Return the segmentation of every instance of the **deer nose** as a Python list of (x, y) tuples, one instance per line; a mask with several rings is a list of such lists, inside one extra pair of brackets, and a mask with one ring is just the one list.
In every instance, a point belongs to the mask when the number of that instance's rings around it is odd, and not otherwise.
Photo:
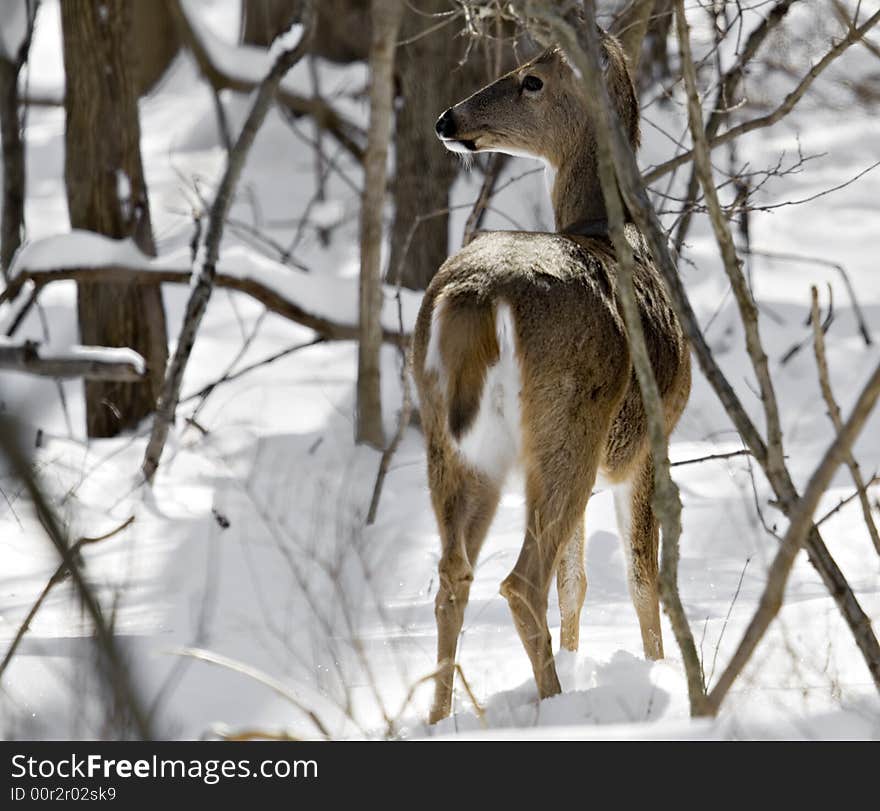
[(452, 138), (455, 132), (455, 123), (452, 108), (448, 108), (438, 119), (435, 126), (435, 130), (438, 136), (442, 138)]

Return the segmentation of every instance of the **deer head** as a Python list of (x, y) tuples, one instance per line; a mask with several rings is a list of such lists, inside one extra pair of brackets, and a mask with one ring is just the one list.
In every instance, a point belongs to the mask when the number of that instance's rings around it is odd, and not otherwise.
[[(583, 83), (560, 48), (551, 48), (445, 111), (437, 120), (435, 131), (448, 150), (465, 154), (488, 151), (538, 158), (556, 168), (576, 158), (576, 153), (584, 148), (584, 139), (592, 141), (592, 126), (589, 120)], [(639, 141), (639, 114), (637, 97), (623, 49), (614, 37), (603, 32), (600, 37), (602, 52), (602, 67), (612, 101), (635, 149)]]

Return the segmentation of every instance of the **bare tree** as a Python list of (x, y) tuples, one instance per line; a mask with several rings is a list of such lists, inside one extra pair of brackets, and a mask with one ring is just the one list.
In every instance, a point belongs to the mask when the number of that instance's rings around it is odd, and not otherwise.
[[(148, 197), (141, 160), (136, 78), (132, 65), (132, 0), (72, 0), (61, 4), (66, 90), (65, 101), (66, 123), (65, 177), (71, 225), (115, 238), (131, 238), (144, 253), (155, 256)], [(82, 343), (89, 345), (132, 347), (147, 360), (148, 372), (145, 382), (90, 381), (85, 383), (88, 435), (94, 437), (112, 436), (135, 425), (154, 409), (168, 356), (164, 310), (159, 285), (129, 286), (123, 283), (83, 283), (78, 286), (78, 313)]]
[[(490, 77), (480, 47), (469, 48), (467, 37), (451, 38), (444, 28), (437, 27), (454, 8), (450, 0), (430, 0), (419, 4), (418, 13), (410, 8), (405, 12), (397, 57), (397, 70), (401, 100), (395, 132), (396, 165), (394, 182), (395, 216), (391, 237), (391, 268), (400, 273), (403, 286), (418, 290), (424, 289), (449, 253), (449, 192), (460, 170), (459, 164), (438, 141), (433, 130), (436, 119), (451, 104), (487, 83)], [(417, 229), (414, 239), (410, 233), (415, 223)]]
[(236, 141), (228, 155), (226, 167), (210, 211), (208, 230), (205, 239), (204, 261), (199, 269), (184, 315), (183, 326), (174, 355), (163, 381), (156, 415), (142, 465), (142, 472), (147, 482), (152, 482), (160, 461), (179, 401), (183, 378), (200, 325), (215, 285), (221, 244), (230, 206), (248, 155), (258, 132), (264, 121), (283, 77), (305, 55), (312, 30), (313, 2), (306, 0), (304, 14), (304, 30), (299, 41), (292, 47), (280, 53), (269, 72), (260, 84), (256, 96)]
[(22, 136), (23, 124), (20, 113), (19, 76), (28, 56), (33, 27), (38, 5), (37, 0), (27, 0), (25, 12), (25, 29), (16, 54), (5, 54), (0, 49), (0, 141), (2, 141), (3, 173), (2, 224), (0, 228), (0, 266), (6, 278), (12, 258), (20, 244), (25, 224), (25, 143)]
[[(337, 63), (346, 63), (368, 60), (371, 28), (370, 13), (370, 0), (322, 0), (316, 10), (315, 31), (312, 37), (310, 53)], [(302, 17), (302, 0), (243, 0), (242, 9), (241, 40), (244, 44), (268, 46), (276, 36)]]
[(394, 0), (372, 0), (372, 33), (370, 57), (371, 80), (370, 85), (370, 126), (364, 162), (365, 174), (361, 213), (360, 335), (358, 364), (356, 440), (380, 449), (384, 447), (380, 386), (380, 353), (382, 338), (381, 252), (388, 152), (393, 115), (393, 80), (395, 47), (402, 14), (402, 6)]

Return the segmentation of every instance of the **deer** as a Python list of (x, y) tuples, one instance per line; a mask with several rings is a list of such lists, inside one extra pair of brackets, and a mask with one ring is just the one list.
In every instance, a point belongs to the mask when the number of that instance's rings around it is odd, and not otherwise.
[[(516, 563), (500, 586), (529, 659), (540, 699), (561, 693), (547, 619), (549, 589), (555, 574), (561, 619), (560, 645), (569, 652), (578, 650), (580, 616), (586, 593), (585, 511), (597, 480), (611, 489), (626, 563), (628, 586), (647, 660), (663, 658), (658, 579), (659, 524), (652, 506), (654, 473), (647, 432), (647, 419), (632, 364), (617, 289), (617, 264), (598, 175), (595, 139), (582, 82), (560, 47), (551, 47), (442, 113), (434, 130), (448, 150), (467, 155), (494, 151), (544, 162), (555, 221), (555, 232), (483, 231), (443, 263), (424, 294), (413, 335), (411, 361), (426, 446), (428, 485), (442, 545), (436, 598), (437, 666), (430, 724), (450, 715), (457, 648), (478, 556), (489, 530), (508, 474), (519, 467), (524, 484), (526, 509), (524, 538)], [(667, 437), (672, 432), (689, 398), (691, 376), (689, 348), (662, 281), (634, 224), (624, 226), (636, 256), (634, 282), (643, 328), (660, 394)], [(634, 150), (640, 145), (639, 104), (625, 54), (617, 39), (600, 29), (603, 80)]]

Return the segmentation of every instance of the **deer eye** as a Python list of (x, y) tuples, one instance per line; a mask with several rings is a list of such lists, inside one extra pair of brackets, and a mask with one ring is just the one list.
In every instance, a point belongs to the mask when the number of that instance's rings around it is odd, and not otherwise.
[(522, 88), (527, 91), (532, 92), (536, 92), (541, 90), (543, 86), (543, 81), (536, 76), (528, 75), (522, 80)]

